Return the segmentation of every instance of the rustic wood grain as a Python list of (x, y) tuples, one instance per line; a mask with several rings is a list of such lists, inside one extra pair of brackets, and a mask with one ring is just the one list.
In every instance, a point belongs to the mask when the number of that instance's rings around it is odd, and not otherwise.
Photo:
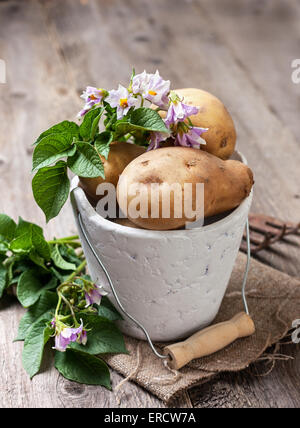
[[(81, 104), (78, 95), (87, 84), (113, 88), (119, 81), (125, 84), (134, 65), (138, 71), (159, 69), (162, 75), (171, 79), (174, 88), (188, 86), (201, 87), (214, 93), (223, 100), (231, 112), (237, 125), (239, 148), (244, 152), (255, 172), (256, 184), (253, 210), (299, 222), (300, 201), (299, 160), (299, 86), (292, 84), (290, 62), (298, 56), (300, 4), (294, 0), (281, 1), (187, 0), (179, 2), (172, 0), (91, 0), (87, 1), (71, 0), (11, 0), (0, 3), (0, 55), (7, 63), (8, 83), (0, 86), (0, 187), (1, 191), (0, 210), (16, 218), (19, 214), (44, 226), (43, 214), (32, 201), (30, 178), (32, 143), (41, 131), (63, 118), (73, 119)], [(80, 385), (65, 380), (53, 369), (50, 355), (44, 363), (42, 373), (30, 382), (21, 366), (21, 344), (11, 342), (23, 310), (10, 297), (0, 303), (0, 347), (2, 356), (1, 384), (6, 386), (0, 393), (0, 405), (6, 407), (117, 407), (116, 397), (105, 389)], [(269, 377), (254, 377), (252, 371), (261, 370), (261, 363), (242, 373), (223, 375), (211, 383), (192, 390), (174, 405), (184, 407), (191, 406), (190, 398), (195, 407), (300, 407), (299, 383), (300, 351), (296, 346), (283, 348), (282, 352), (295, 356), (293, 361), (279, 363)], [(290, 274), (300, 277), (299, 255), (299, 239), (291, 238), (292, 245), (278, 244), (272, 252), (263, 252), (262, 260)], [(165, 407), (161, 402), (134, 384), (128, 383), (120, 394), (121, 407)], [(66, 207), (58, 218), (47, 226), (47, 236), (70, 234), (76, 232), (70, 209)], [(112, 376), (113, 386), (122, 378), (114, 372)]]
[[(6, 85), (0, 87), (1, 128), (0, 132), (1, 162), (0, 185), (2, 196), (0, 203), (0, 211), (17, 218), (21, 214), (25, 219), (45, 225), (43, 215), (32, 199), (30, 178), (32, 143), (42, 130), (59, 121), (63, 117), (73, 119), (81, 105), (76, 88), (73, 83), (72, 70), (65, 64), (64, 55), (56, 42), (55, 33), (48, 22), (42, 6), (37, 1), (21, 2), (10, 1), (0, 5), (0, 34), (1, 58), (6, 60), (8, 72), (8, 80)], [(24, 310), (10, 300), (8, 306), (1, 302), (2, 309), (0, 313), (1, 345), (1, 354), (8, 357), (3, 359), (1, 374), (1, 384), (8, 386), (0, 392), (0, 406), (6, 407), (117, 407), (116, 396), (103, 388), (86, 386), (79, 386), (60, 377), (49, 360), (46, 365), (48, 369), (31, 381), (21, 366), (22, 343), (11, 343), (17, 332), (17, 326)], [(125, 396), (121, 401), (121, 407), (165, 407), (159, 400), (135, 385), (127, 383)], [(51, 222), (46, 228), (48, 236), (62, 236), (76, 233), (70, 207), (66, 206), (63, 210), (59, 218)], [(122, 379), (116, 373), (112, 373), (112, 382), (115, 386)], [(184, 397), (176, 405), (184, 407), (190, 404)], [(88, 82), (90, 76), (86, 76), (83, 81)], [(22, 67), (19, 66), (22, 57)]]
[(233, 59), (237, 62), (247, 75), (252, 84), (261, 92), (266, 104), (276, 117), (293, 132), (295, 139), (299, 141), (299, 106), (300, 86), (293, 83), (291, 77), (293, 70), (291, 66), (293, 60), (300, 57), (299, 52), (299, 40), (300, 32), (299, 23), (300, 15), (299, 2), (295, 0), (276, 1), (258, 0), (242, 0), (238, 2), (231, 0), (220, 1), (216, 0), (197, 1), (198, 12), (208, 14), (216, 31), (231, 51)]

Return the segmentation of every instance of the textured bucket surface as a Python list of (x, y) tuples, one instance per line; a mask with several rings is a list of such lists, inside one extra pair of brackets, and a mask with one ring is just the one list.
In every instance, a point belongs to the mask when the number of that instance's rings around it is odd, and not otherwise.
[[(235, 262), (252, 199), (252, 194), (235, 210), (220, 221), (196, 230), (152, 231), (126, 227), (102, 218), (88, 202), (82, 189), (76, 187), (76, 178), (73, 183), (75, 188), (72, 193), (72, 202), (76, 220), (79, 211), (97, 254), (103, 262), (111, 277), (121, 301), (128, 312), (143, 324), (153, 341), (171, 341), (183, 338), (208, 325), (214, 320), (224, 296)], [(83, 246), (88, 263), (88, 267), (93, 280), (104, 287), (113, 303), (115, 303), (105, 276), (83, 239)], [(120, 323), (120, 327), (125, 333), (134, 337), (144, 339), (144, 335), (131, 321), (126, 320)]]

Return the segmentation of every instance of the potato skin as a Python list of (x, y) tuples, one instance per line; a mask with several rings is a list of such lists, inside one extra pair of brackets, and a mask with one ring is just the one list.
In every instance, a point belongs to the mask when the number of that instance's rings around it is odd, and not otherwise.
[(222, 159), (229, 159), (235, 150), (236, 140), (236, 132), (233, 120), (223, 103), (215, 96), (203, 90), (191, 88), (185, 88), (173, 91), (181, 97), (186, 105), (187, 104), (201, 108), (198, 114), (190, 117), (193, 124), (198, 127), (210, 128), (206, 133), (205, 132), (202, 136), (206, 142), (206, 146), (203, 145), (201, 148), (206, 151)]
[(120, 225), (132, 228), (138, 229), (141, 228), (132, 222), (127, 218), (118, 218), (115, 220), (115, 224), (116, 223)]
[(120, 176), (126, 166), (134, 159), (144, 153), (145, 153), (146, 149), (140, 146), (128, 143), (122, 142), (112, 142), (111, 145), (109, 155), (107, 161), (104, 157), (100, 156), (103, 163), (104, 164), (105, 180), (101, 177), (93, 178), (86, 178), (80, 177), (80, 185), (87, 194), (96, 201), (100, 199), (100, 196), (96, 195), (96, 191), (99, 184), (106, 182), (112, 183), (116, 188)]
[[(216, 215), (235, 208), (250, 194), (253, 183), (253, 175), (251, 170), (241, 162), (232, 160), (224, 161), (202, 150), (180, 147), (170, 147), (147, 152), (131, 162), (124, 170), (118, 183), (117, 196), (120, 207), (125, 213), (134, 196), (128, 194), (125, 202), (123, 198), (126, 191), (125, 180), (129, 186), (133, 183), (140, 183), (146, 185), (149, 193), (147, 200), (148, 204), (148, 218), (132, 218), (128, 211), (128, 218), (139, 227), (156, 230), (168, 230), (182, 228), (190, 219), (174, 217), (174, 203), (171, 193), (171, 218), (162, 218), (162, 198), (164, 182), (168, 184), (179, 183), (183, 189), (184, 183), (192, 183), (193, 187), (192, 208), (196, 209), (195, 193), (196, 183), (204, 183), (204, 213), (205, 217)], [(150, 186), (153, 182), (160, 184), (159, 218), (151, 218), (151, 197)]]

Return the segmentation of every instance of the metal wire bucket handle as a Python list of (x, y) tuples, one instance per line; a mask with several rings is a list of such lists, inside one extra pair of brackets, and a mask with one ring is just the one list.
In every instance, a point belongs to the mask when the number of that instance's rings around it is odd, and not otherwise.
[[(249, 222), (248, 217), (246, 223), (247, 245), (247, 262), (243, 279), (242, 288), (242, 297), (246, 316), (239, 314), (230, 321), (209, 327), (197, 333), (183, 342), (168, 346), (164, 350), (164, 354), (159, 353), (156, 349), (152, 341), (148, 332), (144, 326), (130, 314), (126, 311), (121, 302), (116, 291), (111, 278), (106, 268), (94, 248), (90, 240), (82, 220), (81, 214), (78, 212), (78, 224), (87, 244), (104, 273), (107, 279), (114, 297), (121, 312), (131, 320), (136, 326), (142, 330), (153, 352), (158, 358), (164, 359), (171, 358), (171, 368), (179, 369), (195, 358), (213, 353), (223, 348), (234, 341), (238, 338), (248, 336), (254, 333), (255, 329), (254, 324), (249, 315), (249, 310), (246, 297), (246, 288), (251, 256)], [(222, 337), (227, 331), (228, 338), (220, 344), (218, 341), (222, 330)], [(210, 346), (206, 347), (208, 341)]]

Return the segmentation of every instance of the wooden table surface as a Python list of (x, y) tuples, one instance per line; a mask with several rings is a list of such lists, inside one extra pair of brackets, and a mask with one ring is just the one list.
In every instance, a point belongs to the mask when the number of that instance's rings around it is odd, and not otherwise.
[[(7, 69), (7, 83), (0, 86), (0, 211), (45, 225), (43, 215), (34, 202), (31, 191), (31, 167), (32, 143), (42, 130), (65, 118), (72, 120), (82, 104), (79, 95), (87, 84), (114, 89), (118, 82), (126, 83), (133, 65), (139, 73), (145, 69), (149, 72), (159, 69), (162, 76), (172, 81), (173, 87), (198, 87), (208, 90), (222, 99), (232, 114), (238, 130), (238, 147), (246, 156), (256, 176), (255, 197), (252, 211), (264, 213), (299, 222), (300, 206), (300, 151), (299, 130), (300, 85), (293, 84), (291, 62), (300, 56), (300, 2), (296, 0), (99, 0), (1, 0), (0, 5), (0, 58), (5, 60)], [(12, 298), (6, 298), (0, 305), (0, 341), (1, 357), (0, 380), (0, 406), (8, 407), (117, 407), (115, 395), (99, 387), (79, 385), (63, 379), (52, 366), (51, 357), (44, 362), (42, 373), (30, 381), (21, 365), (22, 344), (11, 342), (16, 335), (18, 322), (24, 312)], [(241, 373), (224, 375), (204, 386), (192, 389), (176, 402), (179, 407), (300, 407), (300, 346), (283, 347), (281, 352), (293, 356), (294, 360), (277, 363), (272, 373), (267, 376), (255, 376), (256, 371), (264, 371), (260, 364)], [(277, 244), (273, 251), (261, 253), (261, 260), (291, 275), (300, 277), (299, 250), (299, 238), (286, 243)], [(165, 407), (163, 403), (133, 383), (127, 383), (120, 407)], [(69, 205), (58, 218), (47, 226), (47, 237), (76, 233)], [(117, 384), (122, 377), (112, 372), (113, 385)]]

